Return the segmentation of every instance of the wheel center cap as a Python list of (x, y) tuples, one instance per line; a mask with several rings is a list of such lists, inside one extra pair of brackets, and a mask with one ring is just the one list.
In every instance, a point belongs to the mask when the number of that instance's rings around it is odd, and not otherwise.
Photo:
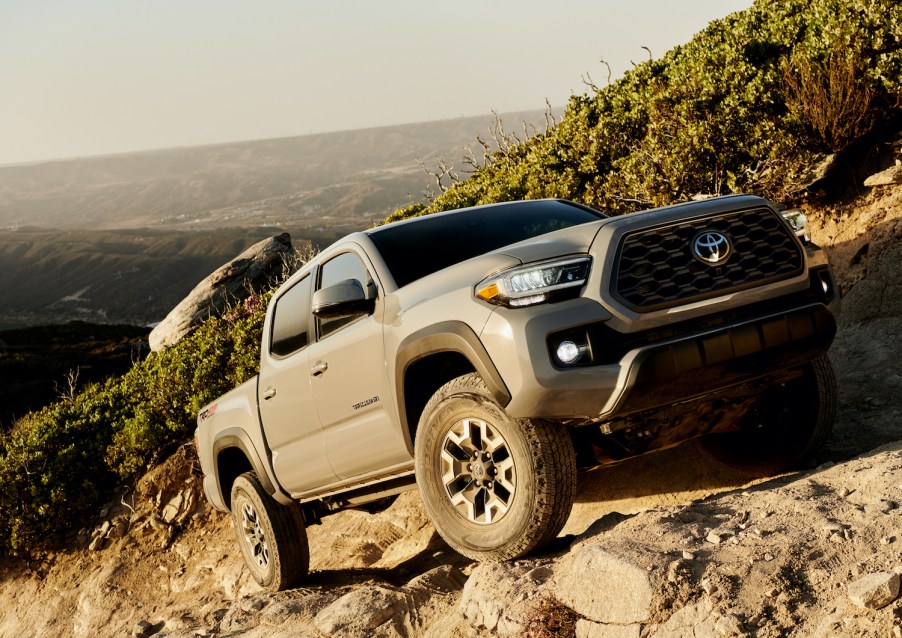
[(473, 476), (477, 479), (482, 479), (485, 475), (486, 472), (484, 466), (480, 463), (476, 463), (473, 468)]

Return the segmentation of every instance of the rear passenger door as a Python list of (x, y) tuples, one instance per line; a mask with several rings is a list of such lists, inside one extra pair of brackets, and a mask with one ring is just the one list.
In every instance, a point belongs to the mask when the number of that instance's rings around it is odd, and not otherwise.
[(268, 342), (262, 345), (258, 403), (268, 445), (272, 454), (272, 465), (276, 476), (282, 486), (293, 495), (337, 481), (337, 477), (329, 464), (325, 449), (324, 438), (313, 398), (308, 361), (308, 347), (313, 338), (310, 308), (313, 276), (309, 274), (275, 298)]
[(315, 288), (318, 290), (348, 279), (358, 279), (368, 298), (376, 300), (374, 313), (361, 316), (314, 320), (318, 342), (308, 348), (308, 354), (313, 394), (324, 434), (326, 451), (332, 468), (339, 477), (345, 479), (372, 473), (385, 473), (400, 465), (410, 463), (411, 458), (399, 428), (391, 418), (393, 394), (389, 385), (384, 353), (382, 316), (384, 305), (379, 298), (380, 286), (373, 274), (373, 269), (360, 252), (350, 250), (328, 258), (320, 267)]

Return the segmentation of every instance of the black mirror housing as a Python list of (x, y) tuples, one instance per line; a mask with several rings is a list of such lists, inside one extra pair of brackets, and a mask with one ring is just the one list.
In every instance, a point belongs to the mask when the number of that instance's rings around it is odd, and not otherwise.
[(315, 292), (312, 301), (312, 314), (321, 319), (335, 319), (345, 317), (350, 317), (368, 314), (373, 311), (375, 304), (375, 299), (367, 299), (365, 291), (357, 279), (347, 279)]

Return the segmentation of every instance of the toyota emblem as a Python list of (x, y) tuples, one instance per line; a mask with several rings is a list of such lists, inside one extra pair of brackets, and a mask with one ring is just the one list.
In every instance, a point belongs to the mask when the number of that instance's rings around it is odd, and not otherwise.
[(695, 257), (706, 264), (714, 265), (722, 263), (728, 258), (731, 252), (731, 245), (727, 236), (719, 232), (713, 231), (704, 231), (695, 236), (692, 242), (692, 251)]

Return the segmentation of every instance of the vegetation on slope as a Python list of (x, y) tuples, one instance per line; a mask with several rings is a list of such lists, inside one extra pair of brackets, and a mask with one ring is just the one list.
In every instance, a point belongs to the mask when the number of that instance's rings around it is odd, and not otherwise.
[[(415, 205), (394, 213), (386, 221), (469, 205), (522, 198), (565, 197), (614, 212), (625, 212), (686, 198), (697, 192), (752, 191), (774, 196), (792, 195), (805, 181), (804, 174), (825, 153), (844, 150), (882, 123), (899, 117), (902, 82), (902, 7), (894, 0), (760, 0), (749, 10), (713, 23), (688, 44), (641, 65), (616, 82), (596, 92), (572, 98), (561, 124), (543, 134), (513, 146), (504, 145), (469, 179), (451, 187), (427, 206)], [(0, 438), (0, 552), (26, 552), (51, 544), (95, 511), (117, 481), (129, 481), (191, 434), (198, 408), (256, 373), (265, 296), (257, 297), (221, 318), (212, 318), (188, 339), (141, 362), (123, 377), (92, 386), (70, 401), (58, 403), (26, 417)]]
[(103, 325), (72, 321), (67, 324), (0, 331), (0, 430), (7, 429), (16, 419), (57, 399), (74, 397), (80, 388), (111, 376), (124, 374), (135, 361), (145, 357), (148, 351), (146, 342), (149, 328), (125, 325)]
[(178, 445), (191, 436), (199, 408), (257, 373), (260, 337), (267, 295), (256, 295), (222, 316), (209, 319), (201, 328), (175, 346), (150, 355), (122, 376), (92, 385), (78, 395), (28, 415), (0, 437), (0, 553), (27, 552), (55, 545), (66, 531), (76, 528), (102, 505), (117, 483), (134, 481), (149, 465), (164, 458)]
[(675, 48), (659, 59), (640, 64), (619, 80), (599, 90), (572, 97), (560, 124), (543, 134), (499, 152), (467, 180), (454, 184), (427, 206), (415, 204), (394, 213), (386, 221), (479, 204), (526, 198), (564, 197), (616, 214), (684, 200), (697, 193), (752, 192), (779, 199), (795, 196), (809, 180), (812, 168), (829, 153), (843, 151), (874, 128), (898, 119), (902, 106), (902, 6), (895, 0), (759, 0), (749, 9), (713, 22), (687, 44)]

